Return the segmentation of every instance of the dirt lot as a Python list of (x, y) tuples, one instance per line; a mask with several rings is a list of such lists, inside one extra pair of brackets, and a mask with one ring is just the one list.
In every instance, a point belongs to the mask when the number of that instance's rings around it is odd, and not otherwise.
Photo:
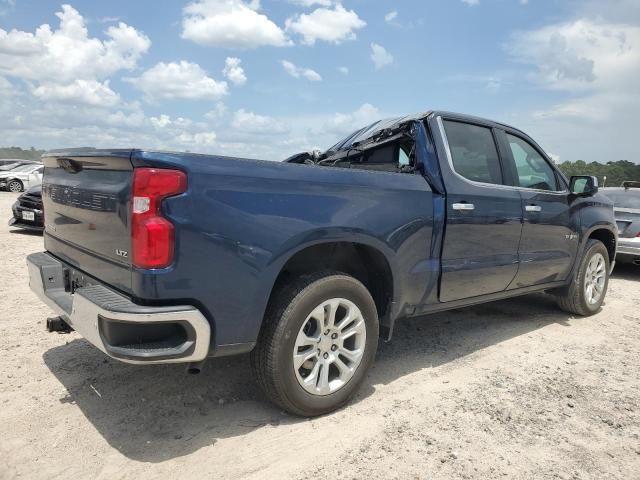
[[(511, 478), (640, 479), (640, 268), (621, 268), (614, 274), (603, 312), (589, 318), (575, 318), (557, 310), (550, 296), (539, 294), (404, 322), (399, 325), (392, 343), (380, 345), (377, 361), (359, 396), (341, 412), (312, 420), (293, 418), (266, 403), (251, 379), (247, 357), (213, 360), (200, 376), (186, 376), (182, 366), (130, 366), (109, 359), (76, 335), (46, 334), (43, 323), (50, 313), (28, 289), (25, 255), (42, 249), (42, 237), (11, 231), (3, 219), (0, 234), (4, 263), (0, 288), (3, 333), (0, 339), (0, 421), (3, 431), (0, 447), (0, 478), (321, 478), (400, 478)], [(7, 219), (15, 195), (1, 192), (0, 210)]]

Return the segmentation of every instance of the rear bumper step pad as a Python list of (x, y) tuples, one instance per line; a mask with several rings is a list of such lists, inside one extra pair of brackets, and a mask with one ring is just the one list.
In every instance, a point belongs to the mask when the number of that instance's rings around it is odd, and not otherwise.
[(73, 294), (65, 290), (64, 279), (64, 264), (46, 252), (30, 254), (27, 258), (31, 288), (41, 300), (59, 315), (75, 330), (96, 347), (108, 355), (128, 363), (142, 364), (196, 362), (203, 360), (208, 356), (211, 336), (210, 324), (198, 309), (190, 305), (157, 307), (137, 305), (125, 296), (102, 285), (92, 285), (76, 289)]

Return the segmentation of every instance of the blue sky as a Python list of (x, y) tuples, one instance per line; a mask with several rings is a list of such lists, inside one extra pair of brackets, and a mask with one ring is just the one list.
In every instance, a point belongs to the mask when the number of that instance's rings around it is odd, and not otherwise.
[(279, 159), (301, 150), (326, 147), (349, 132), (377, 118), (437, 108), (475, 114), (514, 124), (530, 133), (551, 155), (562, 160), (604, 161), (622, 159), (640, 161), (635, 139), (640, 122), (640, 2), (633, 0), (592, 1), (496, 0), (412, 0), (390, 1), (352, 0), (310, 0), (82, 1), (63, 4), (50, 1), (0, 0), (0, 144), (52, 148), (82, 145), (104, 147), (147, 147)]

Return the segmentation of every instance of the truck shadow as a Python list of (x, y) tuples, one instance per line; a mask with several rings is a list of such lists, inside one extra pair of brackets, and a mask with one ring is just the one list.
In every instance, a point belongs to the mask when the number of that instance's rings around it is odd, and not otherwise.
[[(285, 414), (268, 403), (253, 381), (247, 356), (217, 359), (209, 362), (199, 376), (186, 376), (184, 366), (174, 365), (144, 366), (127, 365), (108, 358), (81, 338), (45, 352), (43, 357), (46, 364), (68, 392), (59, 402), (75, 404), (111, 446), (127, 457), (138, 461), (159, 462), (189, 454), (224, 438), (245, 435), (265, 425), (291, 425), (304, 420)], [(420, 369), (440, 366), (495, 344), (529, 333), (554, 323), (565, 325), (569, 315), (559, 311), (552, 298), (543, 294), (524, 297), (398, 322), (392, 343), (381, 344), (376, 362), (354, 404), (374, 393), (376, 385), (385, 384)]]

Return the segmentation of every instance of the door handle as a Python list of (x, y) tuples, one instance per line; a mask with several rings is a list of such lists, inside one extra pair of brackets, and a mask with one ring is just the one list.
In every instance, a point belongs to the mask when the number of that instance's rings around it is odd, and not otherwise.
[(528, 205), (524, 207), (527, 212), (540, 212), (542, 209), (542, 207), (538, 205)]
[(470, 211), (475, 209), (475, 208), (474, 204), (468, 203), (453, 203), (452, 205), (452, 209), (455, 210), (463, 210)]

